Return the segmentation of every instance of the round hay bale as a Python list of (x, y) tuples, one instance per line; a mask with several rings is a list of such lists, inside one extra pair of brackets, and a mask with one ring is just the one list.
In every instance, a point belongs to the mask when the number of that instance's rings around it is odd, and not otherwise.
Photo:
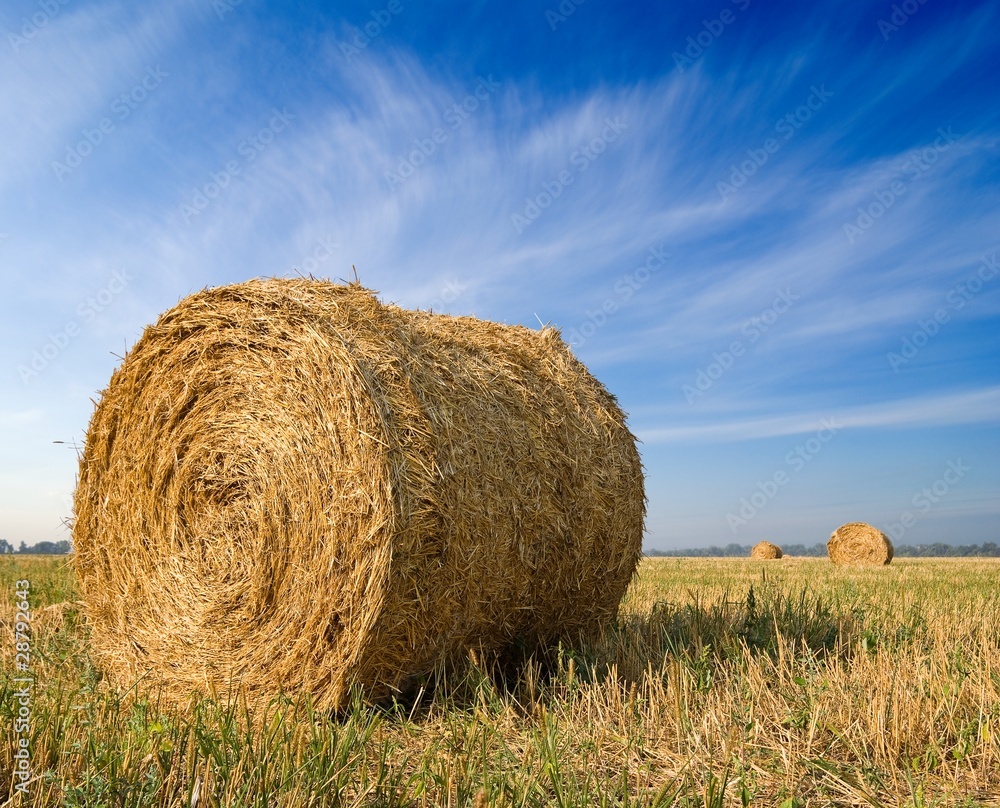
[(893, 547), (889, 538), (880, 531), (867, 523), (854, 522), (845, 524), (834, 531), (827, 543), (827, 549), (830, 560), (837, 564), (874, 565), (888, 565), (893, 557)]
[(422, 675), (480, 652), (587, 639), (613, 619), (640, 557), (645, 503), (641, 460), (616, 400), (573, 356), (557, 332), (400, 309), (380, 303), (369, 289), (309, 279), (269, 279), (210, 289), (187, 297), (146, 330), (103, 390), (88, 429), (75, 498), (75, 563), (98, 664), (123, 688), (142, 677), (180, 704), (194, 691), (225, 699), (233, 686), (242, 685), (251, 705), (276, 692), (310, 692), (318, 708), (343, 708), (355, 686), (371, 701), (391, 696)]
[(760, 541), (752, 549), (750, 555), (751, 559), (768, 560), (782, 559), (782, 551), (780, 547), (768, 541)]

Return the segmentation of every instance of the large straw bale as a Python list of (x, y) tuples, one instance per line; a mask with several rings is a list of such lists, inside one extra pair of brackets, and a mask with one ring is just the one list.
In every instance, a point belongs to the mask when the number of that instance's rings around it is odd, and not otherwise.
[(782, 549), (777, 545), (768, 541), (762, 541), (754, 545), (749, 556), (753, 559), (766, 560), (774, 560), (782, 558)]
[(440, 666), (459, 662), (474, 652), (593, 638), (614, 616), (640, 557), (645, 502), (640, 457), (615, 398), (575, 359), (555, 329), (535, 330), (385, 306), (359, 284), (341, 285), (310, 279), (269, 279), (216, 288), (191, 295), (148, 327), (103, 391), (88, 430), (75, 501), (75, 562), (97, 662), (120, 687), (143, 677), (180, 704), (193, 690), (226, 698), (231, 685), (242, 685), (252, 704), (278, 690), (311, 693), (320, 708), (342, 708), (356, 685), (369, 700), (387, 697)]
[(843, 525), (833, 532), (827, 544), (829, 559), (837, 564), (870, 565), (888, 565), (893, 557), (893, 547), (889, 538), (880, 531), (867, 523), (859, 522), (851, 522)]

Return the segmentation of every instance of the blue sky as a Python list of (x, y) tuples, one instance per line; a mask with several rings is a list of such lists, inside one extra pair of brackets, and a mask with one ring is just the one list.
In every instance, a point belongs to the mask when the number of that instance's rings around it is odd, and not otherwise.
[(338, 3), (176, 0), (147, 5), (79, 0), (10, 0), (0, 11), (0, 263), (3, 272), (0, 536), (14, 542), (65, 539), (80, 444), (98, 391), (145, 326), (184, 296), (207, 286), (302, 271), (337, 279), (357, 274), (387, 302), (528, 325), (557, 324), (591, 371), (617, 395), (641, 444), (649, 503), (645, 547), (662, 549), (760, 541), (814, 544), (845, 521), (870, 521), (902, 543), (1000, 541), (1000, 94), (997, 3), (820, 3), (768, 5), (751, 0), (687, 4), (582, 2), (422, 4), (413, 0)]

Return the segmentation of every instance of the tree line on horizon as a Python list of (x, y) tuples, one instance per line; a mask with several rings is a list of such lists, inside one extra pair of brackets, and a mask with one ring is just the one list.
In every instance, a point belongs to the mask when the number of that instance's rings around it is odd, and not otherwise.
[(0, 554), (68, 554), (73, 549), (70, 540), (63, 540), (54, 542), (48, 541), (43, 541), (30, 546), (22, 540), (16, 550), (12, 543), (4, 539), (0, 539)]
[[(939, 542), (928, 544), (910, 545), (902, 544), (894, 546), (894, 557), (1000, 557), (1000, 546), (995, 542), (986, 542), (982, 544), (955, 545)], [(723, 547), (715, 546), (673, 550), (646, 550), (645, 555), (652, 557), (748, 557), (753, 546), (732, 543)], [(827, 548), (825, 543), (818, 543), (808, 547), (802, 544), (791, 544), (781, 545), (783, 555), (805, 557), (827, 557)]]
[[(940, 543), (912, 545), (894, 545), (894, 557), (1000, 557), (1000, 546), (995, 542), (986, 542), (982, 544), (955, 545)], [(648, 557), (740, 557), (749, 556), (752, 546), (732, 543), (722, 547), (714, 546), (673, 550), (650, 549), (644, 552)], [(0, 554), (44, 554), (48, 555), (67, 554), (73, 550), (70, 540), (44, 541), (29, 546), (23, 540), (16, 549), (9, 541), (0, 539)], [(813, 557), (825, 557), (828, 551), (824, 542), (808, 547), (802, 544), (792, 544), (782, 545), (782, 554), (788, 556)]]

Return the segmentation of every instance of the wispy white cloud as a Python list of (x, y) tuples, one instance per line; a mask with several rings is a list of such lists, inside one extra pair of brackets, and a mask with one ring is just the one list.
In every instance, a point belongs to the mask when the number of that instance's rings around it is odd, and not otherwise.
[(789, 435), (815, 433), (825, 423), (833, 423), (839, 428), (908, 428), (980, 423), (1000, 424), (1000, 385), (979, 390), (935, 396), (923, 396), (862, 406), (832, 407), (822, 410), (736, 421), (724, 421), (675, 427), (638, 426), (635, 431), (643, 442), (649, 444), (679, 442), (734, 442)]
[(83, 131), (98, 129), (102, 118), (113, 118), (112, 105), (119, 95), (130, 91), (148, 67), (153, 67), (182, 27), (184, 12), (191, 4), (177, 0), (146, 7), (134, 15), (123, 15), (119, 4), (106, 3), (60, 6), (58, 11), (27, 40), (18, 32), (22, 25), (12, 20), (0, 46), (0, 117), (6, 122), (0, 131), (0, 190), (14, 182), (55, 180), (51, 162), (65, 159), (65, 151), (85, 138)]

